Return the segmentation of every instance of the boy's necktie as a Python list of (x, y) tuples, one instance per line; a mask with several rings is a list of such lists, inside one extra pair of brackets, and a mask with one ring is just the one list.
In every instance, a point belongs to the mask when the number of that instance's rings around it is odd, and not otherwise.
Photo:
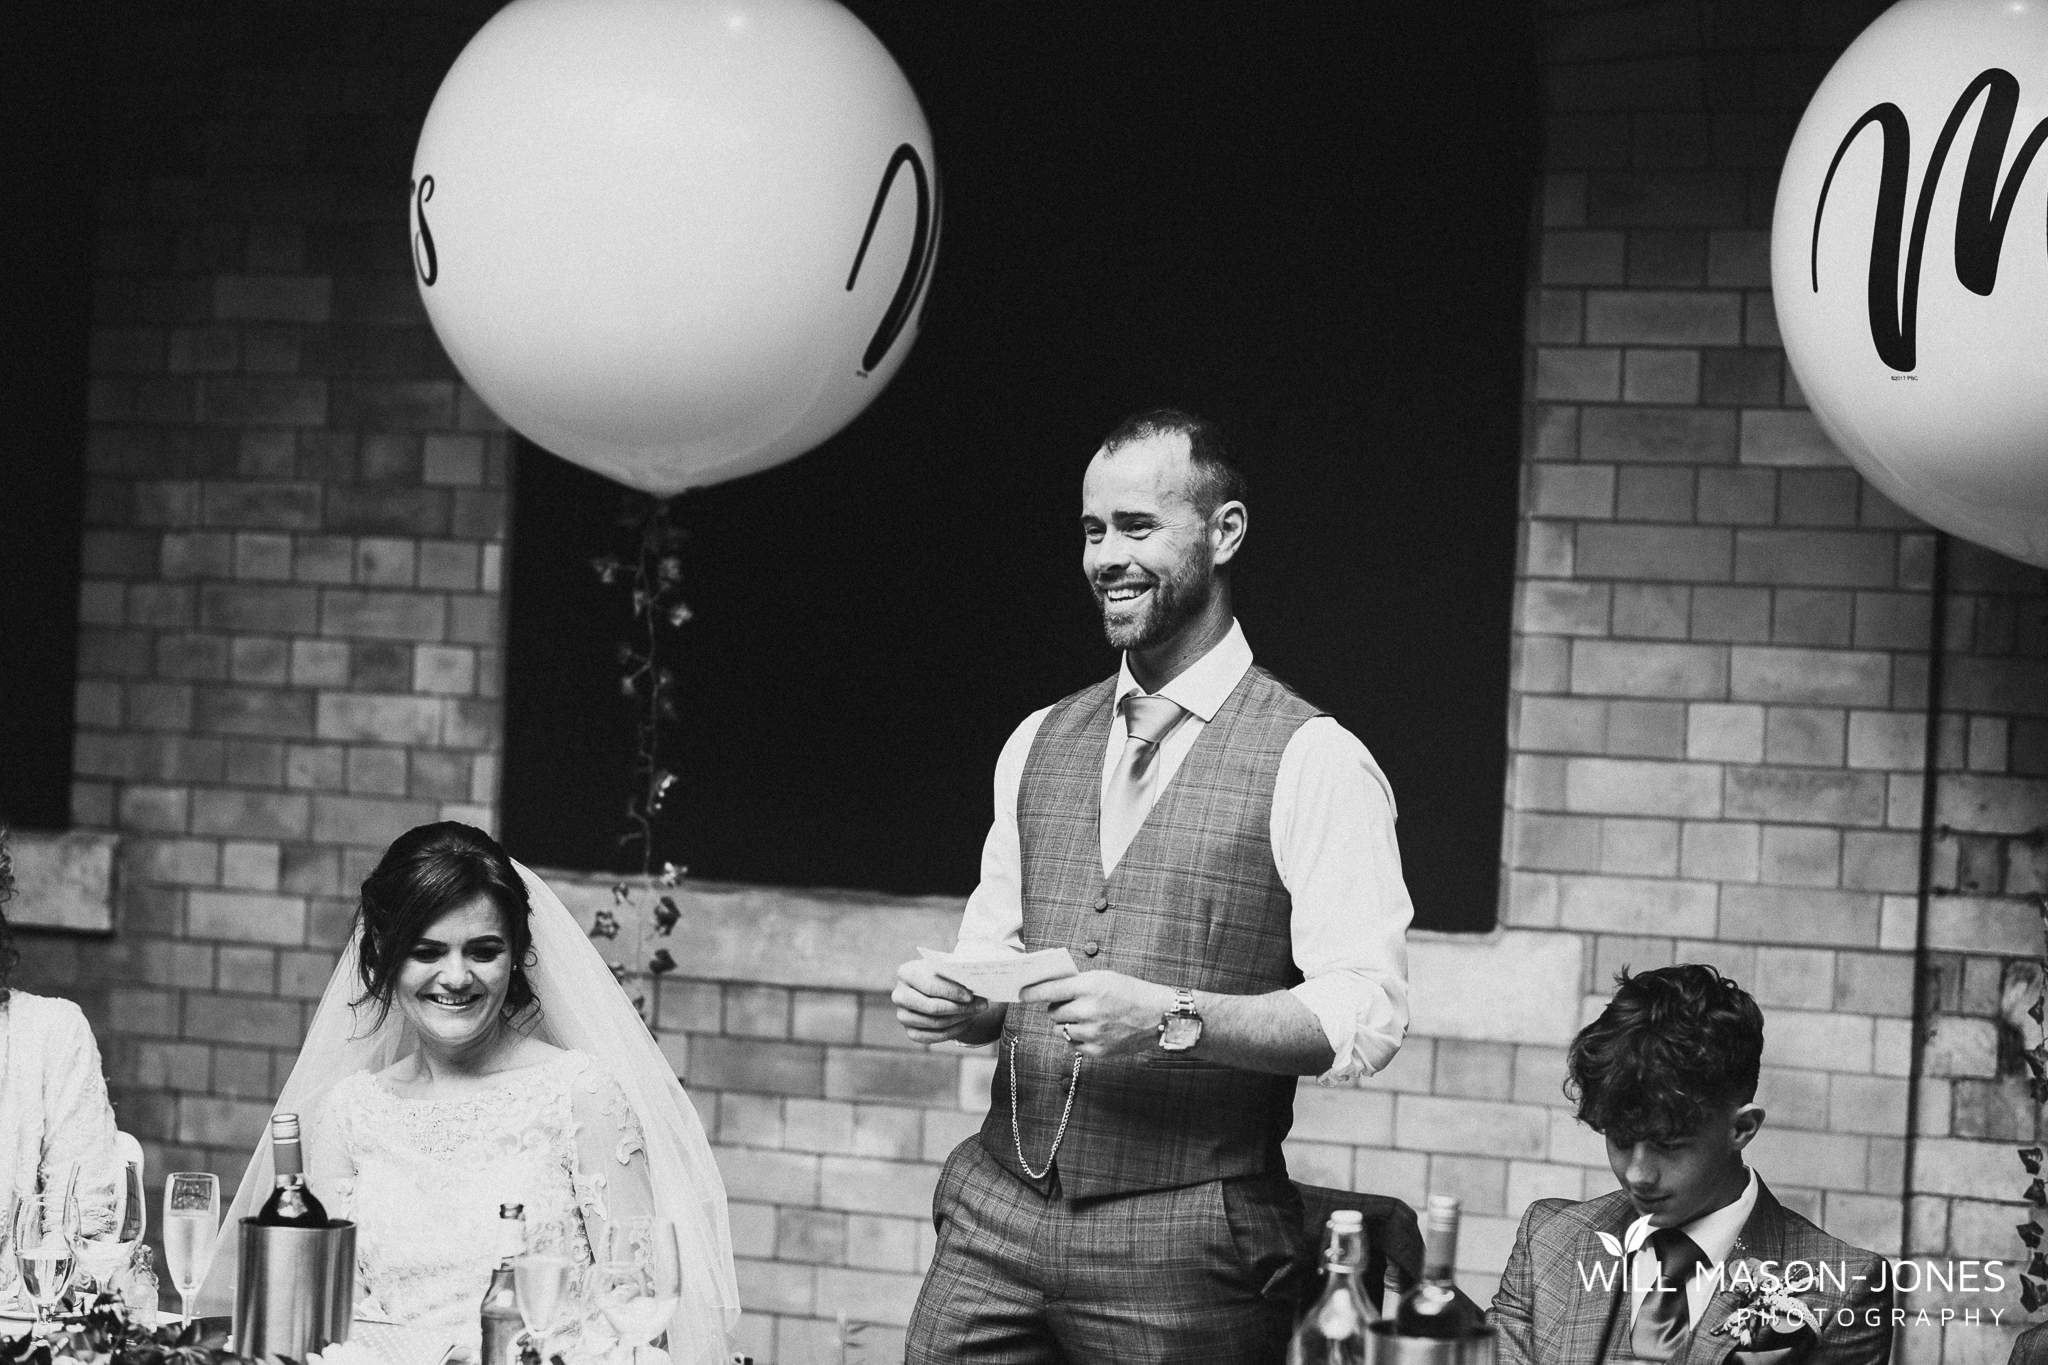
[(1631, 1333), (1631, 1349), (1638, 1359), (1667, 1362), (1679, 1351), (1691, 1326), (1688, 1288), (1695, 1270), (1706, 1263), (1707, 1257), (1686, 1233), (1674, 1227), (1653, 1230), (1648, 1243), (1660, 1262), (1660, 1283), (1647, 1294), (1636, 1314)]

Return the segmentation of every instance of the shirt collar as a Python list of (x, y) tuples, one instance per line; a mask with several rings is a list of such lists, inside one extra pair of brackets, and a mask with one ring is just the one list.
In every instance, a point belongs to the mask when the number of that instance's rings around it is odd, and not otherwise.
[[(1157, 695), (1167, 698), (1207, 724), (1242, 679), (1254, 659), (1240, 625), (1234, 618), (1229, 632), (1203, 656), (1158, 690)], [(1112, 710), (1119, 708), (1123, 697), (1145, 691), (1132, 676), (1127, 652), (1121, 661)]]
[[(1755, 1171), (1750, 1168), (1744, 1192), (1736, 1201), (1701, 1216), (1681, 1228), (1707, 1258), (1710, 1266), (1721, 1265), (1732, 1251), (1757, 1202), (1759, 1183)], [(1632, 1254), (1646, 1244), (1651, 1231), (1649, 1215), (1643, 1215), (1630, 1225), (1624, 1238), (1624, 1249)]]

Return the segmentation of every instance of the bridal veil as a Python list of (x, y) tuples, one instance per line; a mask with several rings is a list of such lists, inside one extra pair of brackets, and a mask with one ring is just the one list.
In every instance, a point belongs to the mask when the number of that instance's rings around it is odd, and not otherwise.
[[(730, 1358), (729, 1338), (739, 1313), (724, 1188), (700, 1119), (668, 1062), (602, 958), (554, 892), (527, 868), (514, 862), (529, 892), (534, 965), (527, 970), (540, 1011), (531, 1034), (558, 1046), (587, 1053), (615, 1077), (642, 1121), (656, 1207), (675, 1224), (685, 1283), (669, 1333), (669, 1353), (678, 1365), (726, 1365)], [(380, 1071), (411, 1051), (415, 1043), (401, 1010), (389, 1010), (380, 1026), (371, 1027), (372, 1010), (357, 1011), (350, 1002), (359, 992), (357, 933), (352, 936), (326, 987), (298, 1059), (274, 1107), (311, 1116), (329, 1087), (357, 1071)], [(238, 1219), (254, 1215), (274, 1184), (267, 1127), (225, 1218), (199, 1302), (204, 1313), (231, 1312), (234, 1291)]]

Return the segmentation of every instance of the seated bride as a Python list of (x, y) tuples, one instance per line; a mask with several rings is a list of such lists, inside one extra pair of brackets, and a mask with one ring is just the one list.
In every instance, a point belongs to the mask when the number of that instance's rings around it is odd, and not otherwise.
[[(500, 1204), (523, 1205), (527, 1247), (588, 1267), (614, 1220), (652, 1215), (669, 1219), (677, 1232), (684, 1285), (668, 1334), (670, 1356), (681, 1365), (729, 1361), (728, 1335), (738, 1314), (723, 1188), (694, 1108), (609, 969), (555, 895), (481, 830), (451, 822), (418, 827), (396, 841), (363, 884), (357, 931), (338, 965), (277, 1108), (305, 1117), (307, 1183), (332, 1216), (356, 1222), (358, 1318), (395, 1322), (475, 1350), (480, 1306), (495, 1265)], [(236, 1219), (254, 1212), (273, 1184), (267, 1139), (259, 1147), (224, 1227), (203, 1298), (214, 1312), (231, 1303)]]

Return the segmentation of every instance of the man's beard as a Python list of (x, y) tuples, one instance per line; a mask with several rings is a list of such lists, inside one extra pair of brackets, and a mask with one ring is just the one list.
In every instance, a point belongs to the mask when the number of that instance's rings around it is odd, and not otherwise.
[[(1152, 590), (1140, 613), (1120, 619), (1112, 618), (1103, 586), (1093, 585), (1108, 644), (1114, 649), (1143, 652), (1164, 642), (1202, 610), (1208, 599), (1213, 571), (1207, 571), (1198, 563), (1184, 563), (1170, 576), (1152, 578)], [(1129, 581), (1120, 580), (1115, 587)]]

